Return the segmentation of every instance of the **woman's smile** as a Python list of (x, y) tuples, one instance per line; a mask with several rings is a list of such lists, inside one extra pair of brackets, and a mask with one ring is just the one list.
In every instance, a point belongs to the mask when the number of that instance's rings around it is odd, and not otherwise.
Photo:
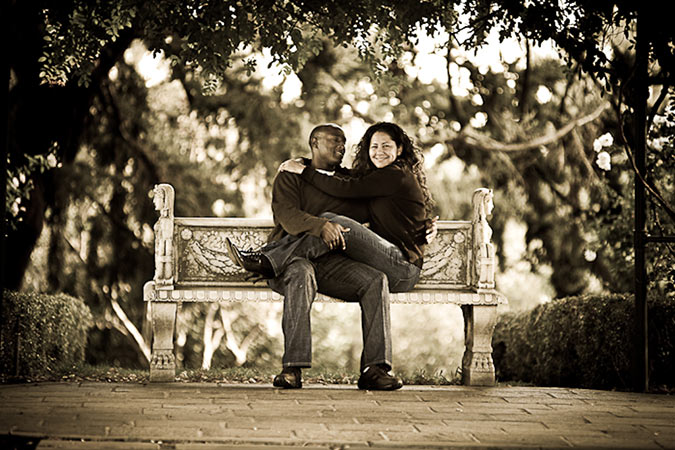
[(394, 162), (401, 153), (402, 148), (397, 146), (394, 140), (385, 132), (378, 131), (374, 133), (371, 139), (369, 149), (369, 156), (374, 166), (378, 168), (382, 168), (387, 166)]

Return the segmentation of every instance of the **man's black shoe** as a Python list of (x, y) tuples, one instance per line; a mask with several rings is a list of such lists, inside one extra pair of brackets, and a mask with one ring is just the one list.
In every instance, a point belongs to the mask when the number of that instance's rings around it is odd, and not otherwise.
[(267, 279), (276, 278), (271, 264), (268, 258), (259, 251), (250, 251), (240, 250), (231, 242), (229, 238), (226, 238), (226, 245), (230, 258), (237, 266), (241, 267), (250, 272), (258, 274)]
[(301, 369), (297, 367), (285, 367), (279, 375), (275, 376), (273, 382), (273, 386), (285, 389), (297, 389), (302, 387)]
[(400, 389), (403, 385), (402, 380), (388, 372), (387, 367), (379, 364), (366, 367), (362, 373), (358, 381), (358, 388), (364, 390), (393, 390)]

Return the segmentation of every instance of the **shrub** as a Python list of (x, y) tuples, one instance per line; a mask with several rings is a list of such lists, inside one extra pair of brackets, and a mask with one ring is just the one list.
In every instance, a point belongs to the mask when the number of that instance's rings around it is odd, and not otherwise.
[(61, 365), (70, 365), (83, 361), (87, 340), (87, 334), (93, 323), (91, 312), (81, 299), (62, 294), (53, 295), (34, 293), (21, 293), (5, 291), (2, 306), (2, 323), (0, 331), (0, 373), (7, 375), (34, 376), (51, 372)]
[[(493, 339), (496, 373), (500, 380), (523, 381), (545, 386), (563, 386), (608, 389), (626, 389), (631, 387), (631, 363), (633, 351), (634, 301), (632, 295), (619, 295), (614, 294), (565, 298), (537, 306), (533, 310), (518, 314), (505, 314), (498, 320)], [(674, 387), (675, 380), (672, 376), (675, 370), (675, 303), (672, 298), (653, 298), (648, 303), (648, 315), (650, 382), (651, 386)]]

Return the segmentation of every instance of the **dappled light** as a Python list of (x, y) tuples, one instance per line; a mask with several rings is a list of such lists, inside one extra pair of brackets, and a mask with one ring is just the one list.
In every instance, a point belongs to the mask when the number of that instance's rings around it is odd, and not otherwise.
[[(614, 20), (587, 6), (613, 29), (604, 48), (574, 26), (595, 24), (579, 10), (561, 11), (565, 5), (542, 10), (533, 2), (518, 6), (478, 4), (496, 9), (490, 20), (457, 5), (434, 2), (403, 2), (375, 8), (370, 1), (349, 10), (332, 1), (330, 8), (290, 1), (264, 11), (252, 2), (215, 2), (210, 12), (187, 6), (178, 20), (180, 7), (137, 5), (127, 11), (107, 10), (105, 5), (76, 1), (71, 12), (55, 5), (20, 13), (27, 28), (43, 35), (25, 53), (31, 62), (12, 61), (7, 197), (8, 287), (16, 290), (65, 293), (83, 300), (93, 313), (86, 362), (147, 369), (151, 342), (151, 313), (143, 301), (143, 282), (153, 279), (154, 225), (158, 218), (150, 192), (157, 183), (171, 183), (180, 193), (175, 205), (175, 216), (271, 218), (272, 185), (279, 164), (290, 158), (311, 156), (307, 142), (310, 130), (319, 123), (338, 123), (346, 133), (345, 167), (352, 164), (357, 143), (369, 125), (379, 121), (396, 122), (412, 136), (424, 154), (428, 183), (440, 219), (471, 221), (471, 192), (482, 186), (494, 190), (494, 210), (489, 218), (497, 261), (495, 281), (510, 303), (499, 311), (524, 312), (564, 297), (624, 293), (633, 290), (633, 239), (635, 162), (633, 78), (628, 69), (635, 58), (635, 29), (618, 26), (632, 16), (618, 7)], [(180, 368), (280, 367), (283, 344), (280, 304), (184, 304), (177, 313), (176, 360)], [(672, 235), (675, 194), (675, 105), (672, 94), (672, 37), (667, 46), (653, 45), (647, 135), (648, 235)], [(452, 305), (396, 306), (392, 311), (395, 369), (455, 377), (464, 347), (462, 310)], [(312, 320), (316, 365), (331, 371), (358, 371), (361, 345), (359, 309), (352, 304), (315, 305)], [(653, 295), (672, 300), (675, 290), (675, 255), (671, 241), (648, 250), (649, 287)], [(566, 38), (553, 32), (568, 26)]]

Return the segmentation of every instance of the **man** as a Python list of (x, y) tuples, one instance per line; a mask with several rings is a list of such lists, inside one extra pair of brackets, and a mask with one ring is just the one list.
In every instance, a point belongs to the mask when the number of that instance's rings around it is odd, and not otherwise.
[[(282, 273), (268, 281), (270, 288), (284, 296), (282, 325), (285, 341), (282, 372), (274, 378), (274, 386), (282, 388), (298, 388), (302, 386), (301, 369), (311, 366), (311, 338), (310, 311), (317, 292), (349, 302), (359, 302), (361, 309), (363, 348), (361, 359), (361, 373), (358, 383), (359, 389), (382, 390), (394, 390), (402, 387), (402, 381), (391, 374), (391, 342), (388, 279), (383, 273), (365, 264), (353, 260), (338, 252), (332, 252), (315, 259), (293, 258)], [(344, 228), (318, 215), (323, 212), (329, 211), (350, 217), (360, 222), (368, 221), (367, 204), (363, 201), (348, 201), (329, 196), (290, 172), (279, 172), (274, 180), (272, 205), (275, 227), (270, 237), (270, 243), (263, 249), (265, 253), (273, 252), (276, 246), (284, 245), (284, 236), (308, 233), (321, 238), (332, 248), (339, 248), (344, 245)], [(309, 137), (312, 159), (306, 162), (317, 170), (347, 173), (340, 165), (345, 151), (345, 134), (339, 126), (325, 123), (314, 128)], [(260, 252), (242, 252), (230, 245), (231, 256), (237, 264), (243, 259), (258, 262), (257, 272), (274, 276), (268, 261)]]

